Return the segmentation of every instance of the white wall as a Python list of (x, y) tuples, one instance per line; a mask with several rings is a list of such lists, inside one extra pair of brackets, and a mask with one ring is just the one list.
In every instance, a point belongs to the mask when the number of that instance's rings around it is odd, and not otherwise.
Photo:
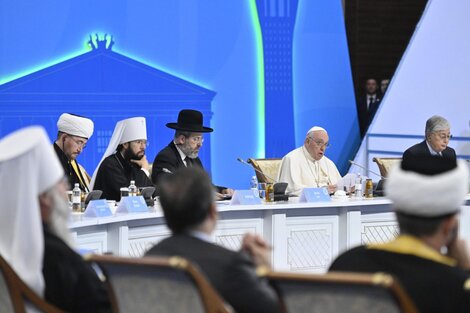
[[(470, 155), (470, 37), (470, 0), (430, 0), (417, 27), (390, 85), (386, 95), (369, 129), (369, 133), (374, 134), (424, 135), (425, 121), (433, 115), (441, 115), (448, 119), (451, 124), (451, 132), (454, 136), (469, 137), (469, 141), (464, 142), (451, 140), (450, 144), (456, 151), (458, 155)], [(420, 139), (391, 139), (371, 138), (368, 149), (402, 152), (412, 145), (420, 141)], [(367, 164), (365, 139), (355, 159), (356, 163)], [(369, 155), (369, 168), (378, 172), (377, 166), (370, 160), (379, 154)], [(359, 172), (359, 168), (352, 166), (349, 172)]]

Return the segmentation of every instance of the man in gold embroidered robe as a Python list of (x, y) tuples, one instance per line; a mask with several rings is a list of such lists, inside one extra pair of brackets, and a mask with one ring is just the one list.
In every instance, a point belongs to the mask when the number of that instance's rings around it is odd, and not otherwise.
[(58, 129), (58, 135), (56, 140), (53, 145), (55, 151), (63, 168), (70, 185), (70, 189), (74, 188), (75, 183), (79, 183), (80, 189), (84, 192), (89, 192), (89, 177), (85, 170), (76, 160), (86, 146), (88, 139), (93, 135), (94, 125), (90, 119), (76, 115), (65, 113), (60, 116), (60, 117), (57, 123)]

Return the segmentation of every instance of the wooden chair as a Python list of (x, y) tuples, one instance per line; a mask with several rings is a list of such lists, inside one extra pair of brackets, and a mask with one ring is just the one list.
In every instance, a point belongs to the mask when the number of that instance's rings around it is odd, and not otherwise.
[(335, 272), (322, 275), (271, 272), (265, 275), (279, 294), (284, 312), (289, 313), (335, 313), (339, 312), (346, 313), (418, 313), (414, 304), (396, 280), (389, 275), (381, 273), (375, 274), (366, 274)]
[(403, 159), (399, 158), (379, 158), (373, 157), (373, 162), (377, 163), (381, 176), (386, 177), (387, 177), (392, 167), (397, 165)]
[(228, 313), (221, 299), (202, 275), (189, 261), (179, 257), (164, 258), (146, 257), (138, 259), (109, 256), (92, 255), (86, 258), (90, 262), (95, 262), (102, 270), (106, 278), (110, 292), (110, 299), (115, 313), (146, 313), (150, 312), (157, 313), (175, 312), (214, 313)]
[(24, 283), (4, 259), (0, 255), (0, 313), (25, 313), (26, 311), (25, 303), (27, 302), (30, 306), (36, 308), (39, 312), (50, 313), (64, 313), (63, 311), (48, 303), (40, 297)]
[(259, 183), (268, 183), (266, 182), (274, 183), (277, 178), (282, 159), (278, 158), (264, 159), (256, 159), (250, 158), (246, 161), (252, 165), (254, 169), (259, 170), (255, 172)]

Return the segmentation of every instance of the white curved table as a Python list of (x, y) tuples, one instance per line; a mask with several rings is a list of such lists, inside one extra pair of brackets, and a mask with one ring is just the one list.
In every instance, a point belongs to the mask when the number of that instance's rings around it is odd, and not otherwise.
[[(324, 272), (339, 253), (354, 246), (371, 242), (383, 242), (391, 239), (399, 232), (387, 198), (377, 198), (369, 200), (334, 201), (321, 203), (294, 203), (296, 202), (255, 205), (238, 205), (218, 204), (219, 220), (214, 236), (215, 241), (229, 249), (239, 249), (243, 233), (250, 232), (262, 235), (273, 246), (272, 257), (274, 270), (295, 271)], [(82, 215), (72, 215), (69, 226), (77, 241), (79, 247), (99, 253), (111, 252), (116, 255), (140, 257), (153, 245), (171, 234), (165, 223), (160, 207), (156, 207), (147, 213), (119, 214), (104, 218), (87, 218)], [(461, 217), (460, 235), (470, 242), (470, 207), (464, 207)], [(470, 196), (467, 196), (467, 205), (470, 205)]]

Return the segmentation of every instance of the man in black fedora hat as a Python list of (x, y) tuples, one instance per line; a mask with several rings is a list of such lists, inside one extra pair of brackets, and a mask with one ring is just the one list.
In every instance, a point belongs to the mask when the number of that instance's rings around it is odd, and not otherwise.
[[(166, 175), (170, 175), (177, 169), (181, 167), (189, 167), (193, 166), (203, 168), (201, 161), (198, 156), (199, 152), (204, 140), (203, 134), (213, 132), (212, 128), (203, 126), (203, 116), (200, 111), (186, 109), (179, 111), (177, 123), (166, 123), (167, 128), (175, 129), (175, 134), (173, 140), (163, 149), (156, 155), (152, 168), (152, 181), (157, 186)], [(233, 195), (233, 190), (229, 188), (218, 186), (214, 186), (219, 194), (217, 198), (221, 199), (225, 197), (222, 195)]]

